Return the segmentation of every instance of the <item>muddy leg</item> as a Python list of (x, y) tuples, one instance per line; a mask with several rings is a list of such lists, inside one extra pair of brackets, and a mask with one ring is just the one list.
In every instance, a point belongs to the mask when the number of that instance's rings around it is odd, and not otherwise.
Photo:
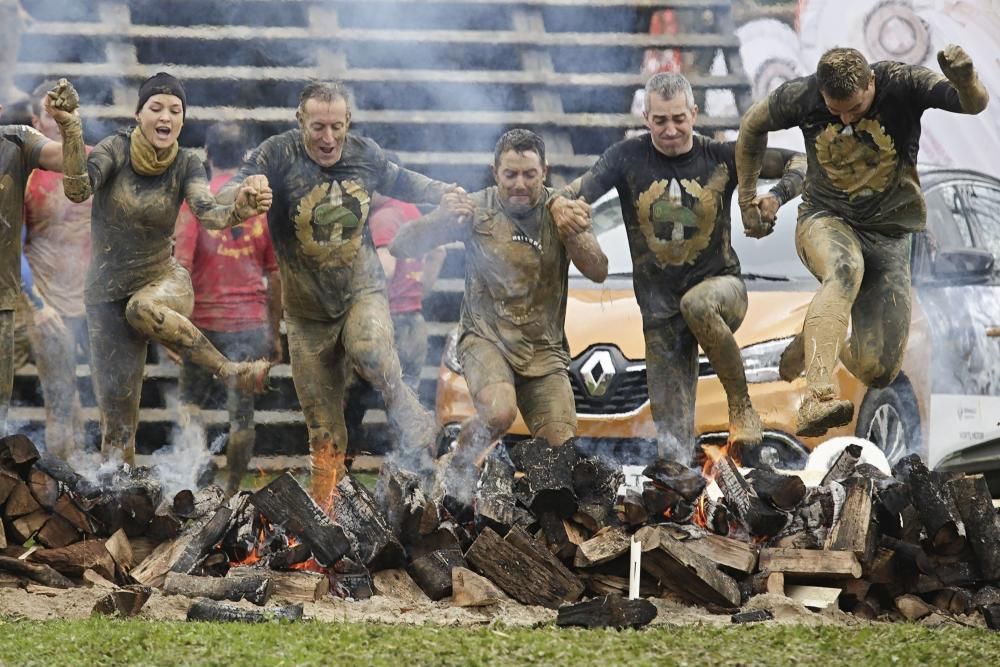
[(126, 464), (135, 465), (135, 436), (138, 419), (141, 388), (148, 340), (128, 324), (125, 316), (126, 300), (116, 302), (88, 305), (87, 314), (90, 339), (92, 379), (97, 403), (101, 417), (101, 451), (105, 461), (119, 456)]
[(836, 398), (836, 387), (833, 380), (833, 371), (839, 359), (847, 331), (849, 316), (864, 277), (865, 266), (860, 242), (856, 232), (841, 219), (831, 215), (813, 215), (799, 221), (796, 232), (796, 243), (800, 257), (821, 284), (808, 309), (803, 328), (803, 351), (806, 368), (807, 394), (800, 407), (797, 434), (805, 436), (821, 435), (830, 428), (848, 423), (853, 415), (853, 404), (849, 401)]
[(14, 370), (14, 334), (15, 322), (13, 310), (2, 310), (0, 314), (0, 436), (7, 436), (7, 422), (9, 406), (12, 394)]
[(562, 445), (575, 436), (577, 426), (576, 409), (568, 374), (565, 370), (534, 378), (520, 378), (517, 388), (517, 399), (518, 407), (533, 437), (543, 439), (553, 446)]
[(707, 279), (690, 289), (681, 299), (680, 308), (682, 315), (704, 351), (726, 392), (729, 412), (730, 434), (728, 440), (738, 448), (758, 445), (763, 438), (760, 418), (750, 401), (742, 356), (733, 334), (742, 322), (747, 310), (747, 296), (744, 282), (736, 276), (720, 276)]
[[(229, 437), (226, 450), (227, 464), (226, 493), (230, 496), (237, 492), (253, 455), (255, 440), (254, 407), (254, 395), (231, 387), (227, 391), (227, 407), (230, 423)], [(259, 329), (227, 334), (219, 337), (220, 345), (229, 357), (240, 361), (259, 357), (267, 354), (266, 343), (266, 330)]]
[(398, 355), (393, 345), (394, 335), (387, 302), (383, 293), (360, 294), (351, 307), (344, 322), (343, 343), (359, 374), (375, 386), (384, 399), (389, 420), (401, 435), (400, 451), (415, 453), (424, 463), (429, 462), (430, 453), (435, 445), (438, 428), (432, 415), (422, 407), (413, 391), (403, 383)]
[(329, 507), (337, 482), (346, 475), (345, 456), (347, 448), (347, 431), (343, 413), (344, 393), (347, 377), (346, 355), (342, 345), (337, 344), (344, 321), (324, 322), (286, 316), (286, 323), (293, 380), (308, 430), (311, 461), (311, 495), (321, 506)]
[(414, 392), (419, 394), (420, 375), (427, 356), (428, 343), (426, 322), (420, 312), (396, 314), (392, 316), (395, 338), (395, 343), (401, 366), (401, 370), (404, 383), (411, 388)]
[(239, 363), (230, 361), (217, 350), (203, 333), (186, 318), (193, 308), (193, 291), (188, 272), (178, 265), (175, 270), (140, 289), (129, 300), (125, 313), (129, 323), (140, 333), (169, 347), (182, 356), (185, 360), (206, 368), (226, 382), (237, 386), (246, 391), (263, 391), (269, 364), (263, 360)]
[(653, 419), (657, 429), (658, 457), (690, 465), (695, 446), (694, 431), (695, 394), (698, 374), (698, 361), (697, 342), (682, 316), (678, 314), (666, 321), (644, 328), (646, 355), (647, 382)]
[(35, 325), (33, 319), (29, 323), (28, 332), (37, 365), (46, 411), (46, 425), (45, 438), (47, 451), (66, 461), (77, 447), (75, 424), (79, 420), (80, 403), (76, 385), (76, 365), (75, 340), (73, 330), (67, 326), (62, 333), (45, 335)]

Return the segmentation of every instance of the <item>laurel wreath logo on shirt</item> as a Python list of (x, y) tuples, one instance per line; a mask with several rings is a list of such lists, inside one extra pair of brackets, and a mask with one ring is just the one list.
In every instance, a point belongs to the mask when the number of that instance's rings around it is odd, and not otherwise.
[(355, 181), (350, 180), (341, 182), (324, 183), (316, 186), (300, 201), (294, 218), (296, 233), (302, 253), (323, 267), (343, 268), (351, 265), (361, 245), (363, 227), (369, 211), (370, 197), (362, 185)]
[[(853, 130), (845, 132), (845, 126), (838, 123), (829, 124), (816, 138), (815, 147), (817, 158), (833, 186), (848, 195), (850, 200), (884, 191), (897, 168), (897, 153), (892, 138), (888, 136), (882, 125), (876, 119), (864, 119), (853, 126)], [(871, 145), (862, 138), (865, 134), (871, 139)]]
[[(669, 179), (654, 182), (638, 197), (638, 211), (639, 225), (648, 246), (660, 268), (694, 263), (703, 250), (709, 245), (719, 208), (719, 202), (728, 180), (728, 168), (724, 165), (718, 165), (704, 186), (691, 179), (676, 181)], [(696, 200), (693, 209), (683, 205), (680, 193), (680, 187)]]

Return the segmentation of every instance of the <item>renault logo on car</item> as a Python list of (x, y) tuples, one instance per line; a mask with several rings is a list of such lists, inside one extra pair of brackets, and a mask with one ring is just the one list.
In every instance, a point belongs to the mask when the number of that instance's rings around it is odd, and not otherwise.
[(605, 395), (616, 372), (613, 360), (610, 351), (603, 349), (598, 349), (592, 353), (580, 369), (580, 373), (587, 391), (591, 396), (600, 397)]

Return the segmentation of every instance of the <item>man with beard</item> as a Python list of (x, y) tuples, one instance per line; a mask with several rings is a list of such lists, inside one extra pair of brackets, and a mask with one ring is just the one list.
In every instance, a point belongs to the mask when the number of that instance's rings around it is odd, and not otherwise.
[[(20, 259), (24, 199), (27, 182), (33, 170), (38, 168), (61, 173), (63, 166), (62, 143), (52, 142), (39, 132), (27, 126), (0, 126), (0, 224), (0, 283), (0, 432), (6, 433), (6, 423), (13, 382), (14, 362), (13, 338), (14, 334), (14, 311), (21, 292)], [(76, 90), (64, 80), (45, 96), (46, 114), (55, 109), (75, 109), (77, 102)]]
[[(591, 203), (613, 187), (618, 191), (633, 261), (633, 284), (643, 320), (650, 405), (657, 432), (659, 457), (688, 464), (694, 449), (694, 412), (698, 370), (698, 345), (702, 347), (727, 392), (731, 442), (738, 447), (755, 446), (762, 440), (761, 420), (750, 402), (740, 349), (733, 336), (747, 312), (747, 292), (740, 274), (740, 266), (730, 241), (730, 201), (736, 185), (735, 145), (711, 140), (693, 133), (698, 111), (690, 84), (681, 74), (660, 73), (647, 82), (645, 120), (650, 134), (625, 140), (609, 148), (588, 172), (565, 188), (551, 207), (557, 226), (578, 227), (569, 204), (575, 196)], [(783, 179), (767, 194), (752, 201), (762, 211), (763, 223), (746, 231), (751, 235), (764, 235), (781, 204), (798, 195), (803, 177), (804, 159), (795, 152), (771, 150), (766, 156), (765, 175)]]
[(576, 411), (567, 369), (570, 359), (564, 333), (569, 261), (594, 282), (603, 282), (607, 274), (607, 260), (589, 226), (589, 215), (582, 205), (570, 204), (581, 223), (578, 229), (555, 226), (547, 206), (553, 192), (544, 185), (548, 172), (544, 144), (538, 134), (518, 128), (505, 133), (496, 144), (492, 171), (497, 185), (471, 195), (476, 209), (471, 217), (456, 218), (455, 211), (444, 207), (402, 228), (389, 248), (397, 258), (418, 257), (444, 243), (462, 241), (466, 248), (466, 281), (457, 354), (477, 412), (461, 426), (456, 450), (443, 477), (447, 495), (467, 504), (474, 490), (476, 474), (474, 462), (484, 449), (507, 431), (520, 411), (532, 435), (559, 446), (576, 434)]
[(449, 206), (461, 207), (467, 196), (461, 188), (432, 180), (389, 162), (376, 142), (350, 132), (351, 114), (348, 90), (340, 83), (314, 82), (303, 88), (297, 113), (298, 128), (270, 138), (255, 149), (222, 193), (232, 192), (246, 177), (266, 175), (274, 194), (274, 204), (267, 218), (279, 265), (293, 379), (309, 432), (312, 473), (312, 495), (319, 503), (328, 503), (338, 480), (346, 474), (345, 459), (347, 436), (344, 415), (344, 388), (352, 365), (382, 393), (390, 420), (405, 439), (406, 450), (427, 457), (436, 438), (436, 423), (402, 380), (384, 288), (384, 276), (366, 223), (374, 191), (406, 201), (436, 204), (446, 197)]
[[(834, 48), (822, 55), (814, 75), (789, 81), (752, 107), (742, 121), (737, 153), (740, 204), (745, 224), (756, 224), (760, 214), (753, 204), (768, 131), (798, 127), (803, 131), (809, 164), (796, 231), (797, 254), (821, 284), (806, 313), (803, 329), (782, 355), (779, 373), (788, 382), (806, 372), (807, 391), (799, 409), (797, 434), (815, 437), (851, 421), (855, 406), (848, 400), (838, 398), (832, 374), (838, 361), (869, 387), (889, 386), (900, 370), (911, 321), (910, 234), (926, 227), (926, 208), (916, 169), (922, 113), (931, 107), (971, 115), (984, 110), (989, 97), (965, 51), (952, 44), (937, 55), (944, 76), (923, 67), (885, 61), (870, 65), (858, 50)], [(849, 317), (852, 331), (845, 345)]]

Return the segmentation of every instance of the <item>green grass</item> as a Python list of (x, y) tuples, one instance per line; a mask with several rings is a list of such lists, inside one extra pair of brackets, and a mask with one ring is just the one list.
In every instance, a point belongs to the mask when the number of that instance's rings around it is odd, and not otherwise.
[(930, 629), (908, 624), (882, 625), (860, 628), (759, 625), (716, 628), (705, 626), (659, 627), (636, 631), (562, 629), (551, 626), (537, 629), (488, 628), (444, 628), (433, 626), (393, 626), (373, 624), (333, 624), (313, 622), (254, 625), (135, 621), (92, 619), (81, 621), (0, 621), (0, 665), (176, 665), (376, 665), (503, 665), (524, 664), (616, 667), (622, 665), (805, 665), (866, 667), (881, 665), (995, 665), (1000, 658), (1000, 636), (989, 631), (960, 627)]

